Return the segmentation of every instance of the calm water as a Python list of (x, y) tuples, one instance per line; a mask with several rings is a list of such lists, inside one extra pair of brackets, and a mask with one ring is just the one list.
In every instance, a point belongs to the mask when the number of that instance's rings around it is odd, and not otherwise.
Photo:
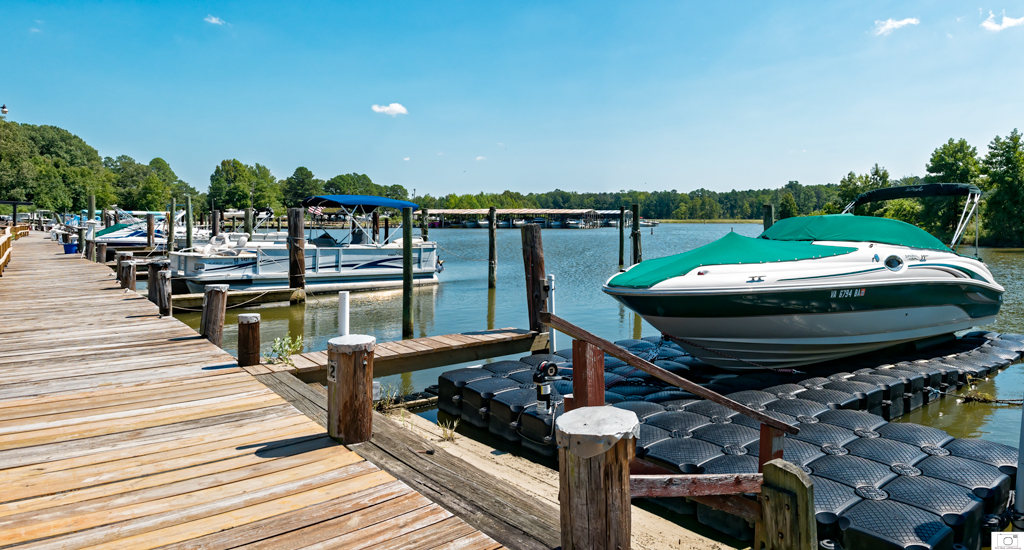
[[(526, 301), (520, 231), (498, 229), (498, 289), (487, 290), (487, 231), (480, 229), (432, 229), (429, 236), (440, 244), (446, 271), (440, 275), (442, 285), (415, 290), (414, 319), (417, 337), (495, 328), (527, 326)], [(600, 291), (601, 285), (618, 270), (618, 229), (610, 228), (587, 230), (543, 230), (546, 270), (555, 276), (556, 313), (609, 340), (658, 335), (658, 331)], [(304, 335), (304, 351), (323, 350), (337, 333), (337, 296), (312, 297), (304, 306), (228, 309), (223, 347), (234, 354), (237, 343), (237, 313), (261, 312), (263, 354), (269, 354), (274, 338), (289, 335)], [(957, 437), (979, 437), (1017, 446), (1021, 419), (1021, 409), (982, 405), (957, 405), (953, 399), (946, 399), (906, 416), (902, 420), (940, 427)], [(648, 259), (685, 251), (708, 243), (732, 230), (751, 237), (761, 233), (761, 224), (665, 224), (642, 232), (644, 256)], [(401, 340), (401, 290), (352, 294), (350, 326), (353, 333), (375, 335), (379, 341)], [(989, 328), (1001, 332), (1024, 333), (1023, 305), (1024, 250), (981, 250), (981, 254), (1007, 292), (999, 320)], [(1024, 377), (1018, 364), (977, 387), (1005, 399), (1020, 398)], [(399, 386), (405, 392), (418, 391), (437, 382), (437, 375), (453, 366), (382, 378), (382, 384)], [(177, 317), (198, 330), (199, 313), (176, 312)], [(569, 337), (557, 334), (557, 348), (569, 347)]]

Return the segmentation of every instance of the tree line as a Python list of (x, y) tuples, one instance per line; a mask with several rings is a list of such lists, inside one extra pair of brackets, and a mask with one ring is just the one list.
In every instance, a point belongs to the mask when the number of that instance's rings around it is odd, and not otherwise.
[[(760, 219), (764, 203), (774, 205), (779, 218), (837, 213), (860, 193), (884, 187), (928, 183), (972, 183), (983, 189), (983, 236), (990, 245), (1024, 245), (1024, 218), (1018, 214), (1024, 207), (1024, 146), (1017, 128), (1005, 137), (995, 136), (983, 157), (965, 139), (951, 139), (937, 147), (924, 167), (925, 175), (893, 178), (885, 168), (876, 164), (863, 173), (849, 172), (836, 183), (805, 185), (793, 180), (780, 187), (720, 192), (702, 188), (687, 192), (626, 190), (595, 193), (558, 190), (526, 194), (515, 192), (410, 196), (405, 186), (376, 184), (366, 174), (341, 174), (325, 180), (316, 177), (307, 167), (297, 167), (289, 177), (278, 179), (262, 164), (247, 165), (236, 159), (225, 159), (213, 169), (207, 192), (200, 192), (177, 176), (166, 161), (157, 157), (144, 164), (127, 156), (103, 157), (81, 138), (59, 127), (10, 122), (0, 115), (0, 200), (32, 201), (37, 207), (61, 212), (85, 209), (88, 195), (95, 195), (99, 206), (117, 205), (126, 210), (165, 210), (173, 197), (180, 206), (190, 196), (196, 212), (205, 213), (212, 209), (271, 208), (280, 214), (285, 207), (298, 206), (304, 197), (320, 194), (372, 195), (412, 201), (425, 208), (557, 208), (615, 210), (638, 203), (645, 218), (692, 220), (731, 219)], [(858, 207), (858, 214), (889, 217), (913, 223), (946, 241), (953, 234), (964, 200), (942, 198), (902, 199)]]

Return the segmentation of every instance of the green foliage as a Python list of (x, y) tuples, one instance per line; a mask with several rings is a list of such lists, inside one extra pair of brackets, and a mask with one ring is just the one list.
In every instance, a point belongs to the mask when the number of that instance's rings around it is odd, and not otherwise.
[(281, 188), (285, 207), (295, 207), (300, 206), (301, 201), (307, 197), (322, 194), (324, 189), (324, 183), (321, 179), (316, 179), (311, 171), (305, 167), (297, 167), (293, 174), (282, 182)]
[(1015, 129), (1005, 139), (997, 135), (989, 145), (989, 151), (982, 163), (982, 173), (987, 179), (987, 187), (993, 189), (992, 194), (987, 200), (987, 214), (986, 221), (991, 235), (998, 244), (1017, 244), (1024, 243), (1024, 218), (1020, 215), (1024, 207), (1024, 146), (1019, 131)]
[(282, 338), (276, 338), (272, 344), (271, 355), (264, 358), (271, 363), (281, 363), (291, 365), (292, 364), (291, 356), (300, 353), (303, 347), (303, 337), (300, 335), (295, 337), (286, 336)]
[(791, 193), (786, 193), (781, 200), (779, 208), (779, 218), (784, 219), (800, 215), (799, 214), (799, 208), (795, 199)]

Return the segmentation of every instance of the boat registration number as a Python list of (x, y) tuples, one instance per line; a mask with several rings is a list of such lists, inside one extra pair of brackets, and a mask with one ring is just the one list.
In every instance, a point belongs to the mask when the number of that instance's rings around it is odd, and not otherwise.
[(845, 298), (860, 297), (866, 295), (866, 289), (842, 289), (831, 291), (831, 298)]

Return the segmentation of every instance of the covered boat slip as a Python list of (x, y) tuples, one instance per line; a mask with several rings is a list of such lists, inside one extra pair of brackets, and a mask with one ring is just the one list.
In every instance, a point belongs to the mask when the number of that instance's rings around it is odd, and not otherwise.
[[(0, 545), (37, 548), (301, 548), (500, 548), (498, 543), (358, 454), (327, 437), (324, 429), (236, 363), (234, 359), (174, 318), (160, 318), (154, 305), (138, 294), (118, 288), (107, 267), (61, 252), (60, 248), (36, 233), (15, 243), (13, 261), (0, 279), (0, 475)], [(40, 277), (48, 277), (45, 295), (38, 292)]]

